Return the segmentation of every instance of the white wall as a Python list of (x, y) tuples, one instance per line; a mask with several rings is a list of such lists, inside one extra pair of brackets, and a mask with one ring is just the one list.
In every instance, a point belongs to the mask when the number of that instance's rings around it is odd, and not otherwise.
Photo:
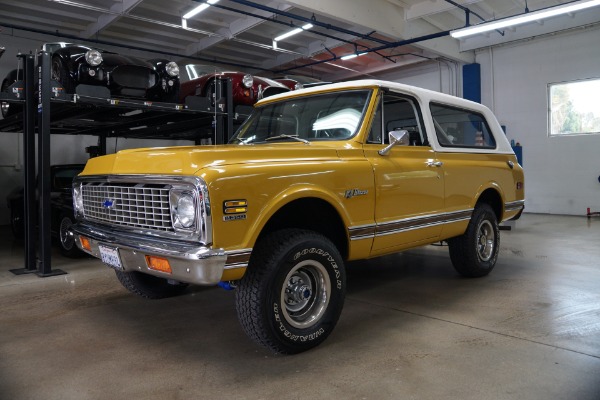
[[(0, 225), (9, 224), (9, 210), (5, 202), (6, 195), (18, 186), (22, 186), (23, 176), (23, 133), (0, 132), (0, 189)], [(59, 38), (55, 38), (24, 32), (6, 29), (0, 33), (0, 46), (7, 48), (4, 54), (0, 59), (0, 81), (7, 75), (9, 71), (17, 68), (17, 59), (15, 55), (19, 52), (26, 53), (40, 48), (42, 43), (56, 41), (70, 41)], [(51, 135), (51, 164), (84, 163), (89, 158), (84, 147), (97, 145), (97, 137), (80, 135)], [(107, 150), (110, 154), (116, 150), (145, 147), (176, 145), (190, 145), (191, 141), (153, 140), (110, 138), (107, 142)], [(127, 50), (128, 54), (144, 58), (154, 58), (156, 54)], [(122, 52), (125, 50), (102, 45), (102, 48)]]
[[(523, 144), (523, 162), (525, 170), (526, 212), (583, 215), (588, 207), (600, 212), (600, 134), (549, 138), (548, 133), (548, 84), (594, 77), (600, 78), (600, 26), (567, 32), (514, 44), (479, 51), (475, 60), (482, 65), (482, 102), (492, 108), (502, 125), (507, 125), (507, 137)], [(598, 94), (596, 107), (600, 108), (600, 94)]]
[[(585, 215), (587, 207), (600, 212), (600, 134), (568, 137), (549, 137), (547, 123), (548, 96), (547, 91), (548, 84), (594, 77), (600, 78), (600, 27), (596, 26), (529, 40), (477, 51), (476, 62), (481, 63), (482, 102), (493, 110), (501, 124), (507, 126), (507, 137), (521, 143), (523, 147), (523, 162), (525, 170), (526, 212), (557, 214)], [(461, 77), (450, 78), (446, 66), (425, 65), (405, 71), (401, 70), (378, 75), (378, 78), (404, 83), (452, 94), (452, 81)], [(600, 109), (600, 93), (596, 100)]]

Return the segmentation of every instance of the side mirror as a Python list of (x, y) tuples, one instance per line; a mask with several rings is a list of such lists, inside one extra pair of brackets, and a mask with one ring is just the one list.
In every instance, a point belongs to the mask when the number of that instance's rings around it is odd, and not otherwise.
[(408, 146), (410, 143), (410, 137), (408, 131), (404, 130), (399, 130), (395, 131), (391, 131), (388, 133), (389, 139), (389, 145), (384, 148), (377, 153), (382, 156), (387, 155), (392, 148), (397, 145), (401, 145)]

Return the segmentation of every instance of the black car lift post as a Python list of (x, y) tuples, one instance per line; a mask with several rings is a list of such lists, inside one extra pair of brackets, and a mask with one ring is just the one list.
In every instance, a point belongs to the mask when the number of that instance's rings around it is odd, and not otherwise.
[(51, 270), (51, 210), (50, 197), (51, 193), (50, 170), (50, 138), (51, 132), (50, 128), (51, 75), (51, 57), (49, 52), (40, 52), (38, 55), (39, 64), (38, 65), (38, 95), (39, 99), (38, 108), (38, 190), (40, 194), (39, 205), (39, 249), (38, 270), (36, 274), (41, 277), (45, 277), (66, 274), (63, 270)]
[(22, 59), (24, 68), (24, 93), (25, 101), (23, 111), (24, 175), (23, 222), (24, 230), (25, 264), (24, 268), (9, 270), (16, 275), (19, 275), (37, 272), (36, 257), (36, 242), (35, 233), (36, 229), (35, 214), (35, 129), (36, 104), (35, 99), (35, 75), (34, 56), (31, 54), (19, 54), (18, 57)]

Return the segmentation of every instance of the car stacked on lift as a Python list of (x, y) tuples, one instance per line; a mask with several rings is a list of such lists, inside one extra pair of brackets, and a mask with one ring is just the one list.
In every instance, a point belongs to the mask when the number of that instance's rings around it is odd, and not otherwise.
[(233, 101), (234, 107), (239, 105), (252, 106), (260, 99), (273, 95), (290, 91), (289, 87), (272, 79), (256, 76), (242, 72), (228, 71), (215, 66), (195, 64), (188, 64), (185, 68), (189, 80), (181, 83), (180, 94), (180, 102), (184, 103), (187, 96), (199, 96), (208, 98), (214, 107), (215, 101), (216, 81), (217, 77), (225, 77), (231, 79), (232, 83)]
[[(139, 58), (77, 44), (59, 42), (43, 44), (42, 50), (52, 53), (51, 75), (53, 80), (59, 82), (67, 94), (84, 93), (109, 98), (113, 97), (139, 99), (166, 102), (177, 102), (179, 95), (179, 67), (175, 62), (163, 59), (144, 60)], [(0, 90), (7, 93), (11, 85), (15, 82), (22, 79), (23, 70), (17, 69), (8, 73), (1, 83)], [(3, 102), (1, 106), (3, 118), (20, 111), (20, 106)]]

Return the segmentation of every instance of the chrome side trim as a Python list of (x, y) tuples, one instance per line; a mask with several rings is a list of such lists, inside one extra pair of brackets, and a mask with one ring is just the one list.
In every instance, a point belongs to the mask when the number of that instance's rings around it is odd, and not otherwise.
[(252, 251), (252, 247), (247, 249), (225, 251), (225, 255), (227, 256), (227, 260), (224, 269), (229, 269), (244, 268), (248, 266), (249, 261)]
[(428, 215), (397, 220), (388, 222), (381, 224), (375, 224), (358, 226), (349, 228), (349, 235), (351, 240), (358, 240), (399, 233), (440, 225), (467, 220), (471, 218), (474, 209), (469, 209), (452, 212)]

